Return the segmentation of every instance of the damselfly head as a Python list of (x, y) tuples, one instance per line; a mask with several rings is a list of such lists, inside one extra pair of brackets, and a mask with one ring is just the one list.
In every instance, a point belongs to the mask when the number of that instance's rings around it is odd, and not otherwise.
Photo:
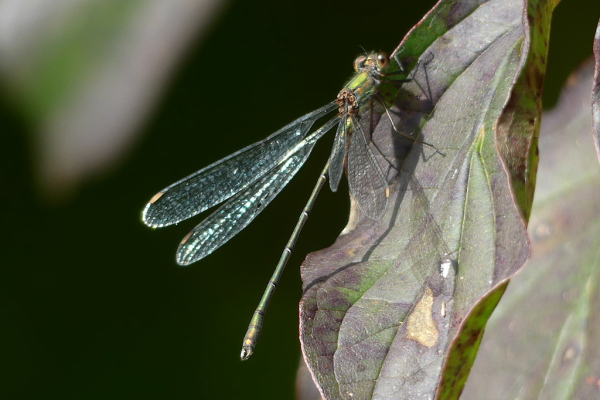
[(354, 62), (354, 68), (356, 72), (362, 72), (366, 70), (372, 73), (376, 71), (379, 73), (383, 73), (386, 71), (390, 64), (389, 56), (384, 52), (374, 52), (366, 56), (362, 55), (356, 58)]
[(377, 68), (379, 72), (385, 72), (389, 66), (390, 64), (389, 56), (384, 52), (380, 52), (376, 54), (377, 64)]

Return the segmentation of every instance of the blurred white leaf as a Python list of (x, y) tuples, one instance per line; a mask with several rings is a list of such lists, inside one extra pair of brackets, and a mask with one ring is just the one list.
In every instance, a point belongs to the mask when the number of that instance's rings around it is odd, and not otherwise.
[(35, 167), (44, 193), (54, 197), (67, 195), (81, 180), (107, 170), (129, 150), (141, 126), (155, 106), (170, 76), (189, 44), (203, 34), (222, 8), (224, 0), (5, 0), (0, 2), (0, 69), (5, 86), (20, 108), (33, 124), (35, 132)]

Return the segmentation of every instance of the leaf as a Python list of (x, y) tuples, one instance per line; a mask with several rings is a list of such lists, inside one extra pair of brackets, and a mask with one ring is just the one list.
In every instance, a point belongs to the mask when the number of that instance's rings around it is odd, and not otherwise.
[[(478, 4), (466, 1), (442, 1), (412, 30), (401, 45), (404, 50), (400, 54), (403, 66), (418, 66), (414, 81), (404, 85), (395, 102), (396, 125), (403, 132), (420, 132), (420, 139), (435, 146), (443, 155), (419, 143), (414, 144), (392, 132), (388, 118), (380, 118), (374, 130), (373, 142), (401, 172), (387, 168), (392, 190), (386, 214), (380, 221), (367, 220), (354, 206), (348, 227), (331, 248), (309, 255), (302, 268), (304, 294), (300, 305), (302, 346), (305, 359), (322, 393), (327, 399), (430, 398), (436, 394), (448, 345), (460, 332), (462, 322), (478, 300), (499, 287), (523, 265), (528, 255), (525, 225), (513, 201), (510, 183), (496, 149), (495, 131), (527, 56), (529, 42), (523, 1), (497, 1)], [(393, 96), (390, 85), (385, 86), (384, 98)], [(531, 147), (535, 128), (527, 127)], [(517, 116), (522, 115), (518, 102), (512, 106)], [(530, 166), (526, 161), (516, 165), (527, 170)], [(387, 162), (381, 157), (380, 165), (386, 168)], [(470, 362), (464, 370), (466, 379)]]
[(592, 117), (593, 135), (597, 153), (600, 159), (600, 21), (599, 21), (596, 32), (593, 46), (596, 66), (594, 75), (594, 79), (592, 91)]
[(598, 309), (600, 302), (600, 253), (600, 206), (597, 200), (600, 195), (600, 170), (590, 135), (592, 121), (589, 96), (593, 78), (593, 65), (589, 62), (570, 78), (556, 109), (544, 114), (541, 130), (538, 180), (529, 231), (532, 243), (532, 258), (522, 272), (512, 279), (507, 291), (489, 321), (477, 358), (461, 399), (465, 400), (474, 399), (596, 399), (600, 397), (600, 363), (598, 359), (600, 339), (600, 315)]
[(499, 151), (510, 175), (517, 203), (526, 220), (528, 220), (531, 208), (535, 186), (538, 158), (537, 141), (540, 125), (542, 107), (541, 104), (547, 60), (551, 18), (553, 10), (561, 0), (529, 0), (527, 14), (531, 24), (530, 34), (526, 36), (526, 46), (530, 49), (523, 72), (512, 91), (510, 99), (497, 126), (497, 143)]
[[(525, 36), (524, 47), (529, 48), (528, 56), (520, 61), (525, 65), (512, 91), (511, 96), (496, 126), (496, 147), (510, 178), (513, 197), (525, 221), (528, 221), (535, 187), (538, 158), (538, 148), (537, 143), (541, 117), (543, 84), (547, 60), (551, 17), (558, 0), (543, 1), (531, 0), (527, 2), (527, 17), (531, 25)], [(498, 286), (480, 300), (470, 312), (460, 329), (460, 334), (451, 345), (443, 374), (439, 398), (450, 399), (458, 398), (463, 388), (478, 350), (479, 345), (486, 323), (506, 288), (506, 283)], [(498, 235), (510, 234), (510, 230), (499, 230)], [(465, 340), (474, 346), (465, 346)], [(497, 243), (502, 243), (502, 239), (498, 236)], [(506, 204), (510, 202), (499, 202)], [(511, 274), (505, 277), (510, 278)]]

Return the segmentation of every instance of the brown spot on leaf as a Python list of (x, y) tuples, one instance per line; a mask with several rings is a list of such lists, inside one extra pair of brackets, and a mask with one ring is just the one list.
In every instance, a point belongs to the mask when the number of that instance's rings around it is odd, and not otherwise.
[(429, 287), (409, 317), (407, 324), (407, 338), (415, 340), (424, 346), (431, 348), (438, 342), (439, 336), (439, 332), (433, 319), (432, 315), (433, 297), (433, 291)]

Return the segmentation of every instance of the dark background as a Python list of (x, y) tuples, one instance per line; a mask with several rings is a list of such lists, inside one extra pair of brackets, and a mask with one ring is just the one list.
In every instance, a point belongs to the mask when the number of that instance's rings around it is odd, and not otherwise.
[[(179, 241), (200, 219), (153, 231), (140, 222), (141, 209), (154, 193), (186, 175), (269, 134), (298, 117), (331, 101), (352, 73), (352, 61), (364, 48), (391, 51), (435, 2), (364, 1), (314, 1), (292, 2), (233, 0), (202, 42), (190, 49), (159, 106), (145, 126), (143, 136), (127, 159), (111, 174), (87, 183), (69, 201), (58, 204), (44, 201), (34, 188), (29, 123), (17, 114), (11, 99), (3, 96), (0, 111), (0, 261), (0, 398), (123, 399), (253, 398), (272, 399), (293, 398), (295, 374), (301, 356), (298, 338), (298, 304), (301, 294), (299, 267), (308, 252), (330, 246), (346, 223), (349, 206), (346, 183), (337, 194), (323, 190), (292, 257), (266, 317), (266, 325), (255, 355), (247, 362), (239, 362), (241, 342), (251, 316), (301, 210), (328, 155), (332, 136), (323, 138), (300, 173), (253, 224), (214, 254), (188, 268), (178, 268), (173, 258)], [(591, 54), (593, 36), (600, 12), (598, 1), (570, 0), (559, 5), (554, 15), (544, 101), (547, 108), (553, 105), (568, 74)]]

